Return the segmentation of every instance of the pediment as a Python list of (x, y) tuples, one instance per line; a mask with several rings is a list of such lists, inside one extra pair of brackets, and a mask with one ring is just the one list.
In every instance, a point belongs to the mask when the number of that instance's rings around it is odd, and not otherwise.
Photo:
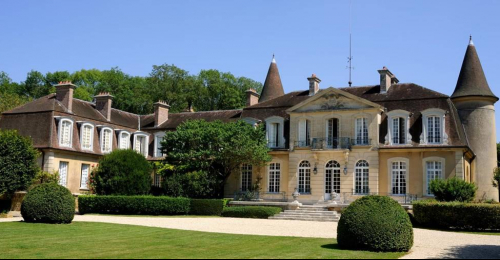
[(374, 108), (381, 109), (383, 108), (379, 105), (370, 101), (363, 99), (341, 90), (333, 88), (329, 88), (322, 91), (301, 103), (295, 106), (288, 110), (289, 113), (293, 112), (297, 113), (310, 112), (332, 111), (341, 110), (360, 110)]

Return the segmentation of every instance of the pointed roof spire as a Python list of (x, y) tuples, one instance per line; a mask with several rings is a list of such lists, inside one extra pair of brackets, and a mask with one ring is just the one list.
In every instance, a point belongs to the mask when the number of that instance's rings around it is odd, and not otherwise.
[(472, 46), (474, 45), (472, 38), (472, 35), (470, 35), (470, 38), (469, 45), (473, 45)]
[(472, 37), (470, 37), (470, 42), (468, 46), (462, 66), (458, 81), (454, 92), (451, 98), (456, 98), (472, 96), (491, 97), (498, 99), (493, 93), (490, 88), (487, 82), (481, 63), (474, 44), (472, 41)]
[(281, 80), (279, 72), (274, 54), (273, 53), (273, 58), (270, 66), (268, 72), (263, 88), (259, 101), (259, 103), (267, 101), (284, 95), (284, 91)]

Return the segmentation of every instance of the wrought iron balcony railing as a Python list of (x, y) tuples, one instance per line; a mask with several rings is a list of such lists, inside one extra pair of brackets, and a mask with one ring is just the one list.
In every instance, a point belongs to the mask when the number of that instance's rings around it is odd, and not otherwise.
[(372, 139), (364, 137), (356, 137), (352, 139), (351, 142), (353, 146), (367, 146), (371, 145), (372, 141)]

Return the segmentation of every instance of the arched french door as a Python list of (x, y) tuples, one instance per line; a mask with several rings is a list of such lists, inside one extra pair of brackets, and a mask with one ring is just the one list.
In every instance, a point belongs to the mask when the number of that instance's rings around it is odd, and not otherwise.
[(341, 171), (340, 164), (336, 161), (330, 161), (326, 164), (325, 171), (325, 200), (329, 200), (333, 199), (331, 195), (334, 192), (338, 194), (340, 193), (340, 175)]

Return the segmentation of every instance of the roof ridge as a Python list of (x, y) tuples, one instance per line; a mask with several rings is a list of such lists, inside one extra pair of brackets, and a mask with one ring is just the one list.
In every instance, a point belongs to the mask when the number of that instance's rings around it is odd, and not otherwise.
[(233, 109), (229, 110), (221, 110), (205, 111), (189, 112), (185, 112), (173, 113), (170, 114), (190, 114), (203, 113), (207, 113), (222, 112), (226, 112), (239, 111), (243, 111), (243, 109)]

